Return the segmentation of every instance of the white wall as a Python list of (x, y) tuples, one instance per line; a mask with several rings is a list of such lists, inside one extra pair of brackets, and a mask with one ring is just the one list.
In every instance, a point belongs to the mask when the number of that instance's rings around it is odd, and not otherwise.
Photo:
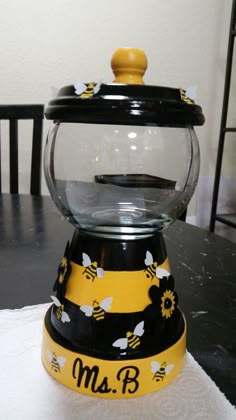
[[(111, 82), (110, 58), (114, 49), (121, 46), (135, 46), (144, 49), (148, 57), (149, 67), (145, 78), (146, 84), (154, 84), (178, 87), (198, 86), (198, 95), (197, 102), (202, 105), (206, 118), (205, 126), (197, 129), (202, 156), (201, 169), (201, 176), (212, 176), (214, 170), (221, 111), (229, 21), (232, 0), (122, 0), (118, 1), (100, 0), (42, 0), (35, 2), (31, 0), (0, 0), (0, 55), (1, 59), (0, 70), (0, 103), (46, 103), (51, 96), (51, 86), (59, 87), (77, 81), (96, 80), (103, 77), (106, 82)], [(27, 135), (22, 143), (23, 150), (21, 155), (22, 163), (20, 169), (23, 183), (22, 192), (27, 191), (27, 161), (29, 157), (29, 139)], [(7, 145), (2, 137), (2, 152), (5, 157), (8, 151)], [(190, 215), (195, 213), (195, 200), (193, 200), (189, 211)], [(231, 176), (234, 170), (229, 156), (229, 171)], [(7, 172), (6, 158), (3, 170)], [(7, 129), (3, 126), (3, 134)], [(44, 184), (43, 191), (47, 192)], [(6, 182), (3, 189), (7, 189)], [(48, 126), (46, 122), (45, 132)]]

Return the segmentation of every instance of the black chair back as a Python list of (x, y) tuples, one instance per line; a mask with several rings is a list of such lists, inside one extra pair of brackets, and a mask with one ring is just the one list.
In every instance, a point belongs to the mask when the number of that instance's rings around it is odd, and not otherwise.
[[(19, 190), (18, 171), (18, 120), (33, 120), (32, 146), (31, 163), (30, 193), (34, 195), (40, 195), (41, 191), (41, 172), (42, 150), (42, 135), (43, 129), (44, 105), (31, 104), (33, 105), (0, 105), (0, 120), (9, 120), (9, 144), (10, 166), (10, 193), (14, 193), (18, 194)], [(1, 174), (1, 158), (0, 161), (0, 192), (2, 191)]]

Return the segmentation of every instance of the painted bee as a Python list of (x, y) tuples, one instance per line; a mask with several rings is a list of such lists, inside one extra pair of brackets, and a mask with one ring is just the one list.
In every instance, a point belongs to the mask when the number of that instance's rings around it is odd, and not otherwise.
[(125, 338), (121, 338), (115, 341), (112, 345), (115, 347), (119, 347), (120, 349), (124, 349), (128, 348), (135, 349), (139, 346), (140, 346), (141, 342), (140, 338), (144, 333), (144, 321), (141, 321), (140, 323), (136, 325), (133, 332), (128, 331)]
[(57, 373), (60, 372), (60, 367), (61, 369), (64, 365), (66, 361), (66, 358), (62, 357), (57, 357), (55, 352), (51, 353), (50, 351), (47, 351), (48, 357), (49, 362), (51, 363), (51, 367), (53, 370), (53, 371)]
[(87, 99), (91, 97), (97, 93), (100, 89), (102, 82), (102, 80), (98, 82), (93, 82), (85, 84), (83, 83), (77, 82), (74, 84), (75, 92), (81, 99)]
[(59, 300), (61, 300), (64, 298), (66, 291), (67, 284), (71, 273), (72, 268), (70, 262), (69, 256), (70, 248), (70, 244), (68, 240), (66, 247), (64, 255), (61, 261), (58, 269), (57, 278), (53, 287), (53, 291), (55, 291)]
[(103, 299), (101, 303), (100, 304), (95, 300), (94, 299), (93, 306), (89, 305), (82, 305), (80, 308), (82, 312), (84, 312), (87, 317), (89, 317), (93, 316), (93, 318), (97, 321), (103, 320), (105, 316), (105, 312), (109, 310), (111, 308), (112, 298), (113, 297), (108, 297), (104, 299)]
[(82, 256), (83, 260), (82, 261), (82, 265), (86, 268), (83, 272), (82, 274), (85, 274), (86, 278), (86, 279), (94, 281), (95, 277), (102, 278), (104, 277), (104, 272), (103, 268), (99, 267), (97, 262), (91, 262), (91, 260), (89, 256), (85, 253), (83, 253)]
[(180, 94), (181, 100), (188, 104), (192, 104), (194, 103), (192, 99), (189, 98), (191, 97), (188, 97), (185, 90), (184, 89), (180, 89)]
[(156, 382), (158, 382), (163, 381), (166, 375), (168, 375), (172, 370), (174, 366), (173, 364), (169, 364), (168, 367), (166, 362), (164, 362), (160, 365), (157, 361), (152, 361), (151, 364), (151, 372), (154, 374), (153, 379), (154, 380), (155, 378)]
[(159, 267), (158, 267), (156, 271), (156, 276), (160, 279), (162, 279), (164, 277), (169, 277), (170, 275), (170, 274), (166, 269)]
[(64, 310), (64, 305), (60, 303), (60, 301), (55, 296), (51, 296), (51, 298), (53, 302), (57, 308), (55, 311), (56, 316), (59, 321), (60, 319), (62, 323), (69, 322), (70, 322), (70, 318), (68, 314)]
[(198, 90), (196, 85), (193, 85), (186, 89), (185, 94), (188, 98), (190, 98), (194, 103), (194, 101), (197, 97), (197, 90)]
[(148, 251), (146, 251), (146, 257), (144, 261), (144, 262), (147, 267), (144, 271), (145, 271), (146, 275), (146, 277), (152, 280), (156, 276), (156, 272), (158, 265), (158, 263), (156, 262), (154, 262), (152, 254)]
[(165, 277), (167, 277), (171, 274), (166, 270), (164, 269), (159, 267), (157, 262), (154, 262), (152, 254), (151, 255), (150, 251), (146, 251), (146, 257), (144, 261), (144, 262), (147, 267), (144, 271), (145, 271), (146, 275), (146, 277), (152, 280), (153, 280), (154, 277), (158, 277), (159, 279)]

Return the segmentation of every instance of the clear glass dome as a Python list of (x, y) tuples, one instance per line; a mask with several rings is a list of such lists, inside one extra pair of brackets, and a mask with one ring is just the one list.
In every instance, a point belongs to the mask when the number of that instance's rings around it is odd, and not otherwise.
[(148, 234), (161, 231), (176, 219), (184, 210), (190, 201), (196, 185), (199, 173), (199, 150), (197, 138), (192, 128), (178, 128), (151, 126), (140, 126), (70, 123), (54, 123), (48, 135), (45, 152), (45, 170), (46, 178), (51, 195), (61, 212), (74, 226), (97, 234), (114, 235), (121, 235), (126, 234), (133, 235)]

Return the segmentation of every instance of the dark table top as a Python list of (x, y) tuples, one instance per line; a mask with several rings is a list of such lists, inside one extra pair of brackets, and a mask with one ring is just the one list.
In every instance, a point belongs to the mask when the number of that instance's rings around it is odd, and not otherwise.
[[(216, 235), (177, 220), (164, 234), (172, 272), (175, 278), (175, 288), (179, 296), (179, 305), (185, 314), (187, 321), (187, 348), (198, 362), (210, 376), (231, 402), (236, 406), (236, 248), (235, 244)], [(1, 194), (0, 199), (0, 282), (1, 286), (0, 301), (0, 309), (9, 308), (19, 308), (23, 306), (49, 302), (52, 289), (56, 276), (57, 268), (63, 254), (67, 240), (72, 238), (73, 226), (66, 222), (55, 207), (50, 197), (35, 197), (23, 195), (15, 195)]]

